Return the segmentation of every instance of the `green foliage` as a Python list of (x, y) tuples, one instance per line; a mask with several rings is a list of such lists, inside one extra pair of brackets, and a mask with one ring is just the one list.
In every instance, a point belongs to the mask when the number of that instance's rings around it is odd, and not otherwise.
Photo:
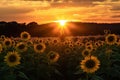
[[(40, 38), (46, 46), (46, 50), (42, 53), (36, 53), (34, 49), (34, 44), (39, 43), (41, 43), (38, 38), (37, 40), (33, 38), (29, 41), (28, 39), (28, 42), (33, 41), (32, 42), (31, 44), (27, 44), (27, 51), (19, 52), (18, 50), (18, 54), (19, 54), (21, 58), (20, 62), (22, 62), (18, 65), (13, 67), (9, 67), (9, 66), (4, 60), (5, 57), (9, 51), (16, 51), (15, 47), (17, 46), (13, 45), (11, 46), (13, 47), (5, 48), (3, 46), (3, 50), (0, 53), (0, 80), (42, 80), (120, 80), (120, 57), (120, 45), (116, 44), (112, 45), (109, 45), (104, 42), (104, 44), (100, 46), (96, 47), (94, 47), (95, 40), (93, 40), (91, 44), (95, 49), (96, 50), (92, 50), (90, 53), (95, 56), (99, 59), (100, 63), (99, 69), (93, 73), (89, 73), (89, 74), (83, 71), (80, 66), (81, 65), (80, 62), (85, 58), (82, 56), (82, 52), (85, 48), (86, 47), (85, 44), (86, 43), (85, 38), (81, 39), (81, 37), (77, 37), (79, 38), (75, 40), (75, 38), (70, 38), (63, 40), (59, 40), (59, 38), (57, 38), (54, 40), (56, 40), (60, 41), (56, 43), (52, 42), (54, 39), (55, 38), (51, 38), (47, 37), (48, 38)], [(54, 51), (58, 53), (60, 57), (56, 62), (51, 63), (50, 59), (48, 59), (48, 55), (47, 55), (49, 51)], [(24, 42), (27, 43), (27, 41), (21, 40), (20, 38), (18, 39), (13, 38), (15, 39), (13, 39), (15, 43), (16, 44), (20, 42)], [(69, 48), (71, 52), (66, 53), (64, 49)], [(0, 39), (0, 43), (1, 45), (4, 40), (5, 39)], [(83, 46), (75, 43), (78, 42), (79, 42), (83, 44)], [(89, 38), (87, 38), (88, 42), (90, 41)], [(110, 50), (111, 52), (107, 51)]]

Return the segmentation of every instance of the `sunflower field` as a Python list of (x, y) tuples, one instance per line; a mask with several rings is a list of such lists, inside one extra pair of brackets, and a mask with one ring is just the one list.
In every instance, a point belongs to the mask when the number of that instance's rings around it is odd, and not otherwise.
[(10, 37), (5, 37), (5, 35), (1, 35), (0, 40), (0, 80), (50, 80), (120, 80), (120, 39), (119, 35), (114, 34), (110, 33), (100, 36), (89, 36), (59, 37), (31, 37), (31, 35), (27, 32), (25, 31), (20, 34), (20, 37), (14, 38), (15, 37), (8, 38)]

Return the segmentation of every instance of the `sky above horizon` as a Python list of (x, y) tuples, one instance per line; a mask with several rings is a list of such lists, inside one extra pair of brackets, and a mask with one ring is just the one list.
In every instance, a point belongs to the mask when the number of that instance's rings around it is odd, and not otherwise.
[(0, 3), (0, 21), (16, 21), (22, 23), (27, 23), (35, 21), (36, 22), (41, 24), (43, 23), (47, 23), (49, 22), (63, 19), (71, 21), (91, 22), (106, 23), (110, 23), (119, 22), (120, 24), (120, 0), (1, 0)]

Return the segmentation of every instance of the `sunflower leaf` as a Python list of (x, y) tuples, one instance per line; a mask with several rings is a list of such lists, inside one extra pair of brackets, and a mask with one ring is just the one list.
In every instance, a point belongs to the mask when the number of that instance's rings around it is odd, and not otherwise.
[(75, 75), (80, 74), (84, 72), (82, 71), (84, 70), (80, 69), (73, 74), (77, 74)]
[(62, 76), (62, 74), (60, 73), (61, 72), (56, 69), (55, 70), (56, 71), (54, 72), (60, 76)]
[(18, 74), (18, 76), (27, 80), (29, 80), (29, 79), (23, 72), (19, 71)]
[(12, 74), (10, 75), (4, 76), (4, 80), (16, 80), (16, 75)]
[(96, 75), (95, 74), (92, 78), (92, 80), (104, 80), (102, 78)]

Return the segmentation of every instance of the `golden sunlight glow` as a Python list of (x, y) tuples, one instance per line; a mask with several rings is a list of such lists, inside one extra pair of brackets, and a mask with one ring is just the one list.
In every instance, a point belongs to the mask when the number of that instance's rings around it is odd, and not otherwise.
[(65, 26), (65, 25), (67, 21), (65, 20), (60, 20), (58, 21), (60, 25), (61, 26)]
[(65, 20), (58, 20), (54, 22), (57, 22), (58, 26), (57, 28), (58, 30), (56, 31), (59, 31), (61, 36), (62, 35), (63, 35), (67, 28), (67, 24), (65, 24), (69, 21)]
[(60, 27), (61, 27), (65, 26), (68, 21), (66, 20), (56, 20), (58, 21), (54, 21), (58, 23)]

